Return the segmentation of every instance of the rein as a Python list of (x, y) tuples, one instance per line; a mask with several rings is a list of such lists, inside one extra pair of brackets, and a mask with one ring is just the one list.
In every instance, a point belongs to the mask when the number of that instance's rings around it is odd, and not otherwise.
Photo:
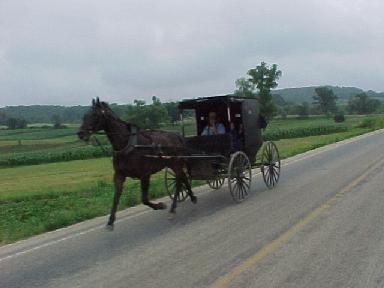
[[(127, 136), (138, 135), (139, 133), (136, 127), (132, 130), (137, 130), (134, 132), (125, 133), (117, 132), (113, 133), (109, 132), (97, 132), (93, 133), (93, 136), (96, 142), (101, 149), (102, 149), (103, 153), (109, 156), (109, 153), (105, 150), (103, 146), (95, 135), (95, 134), (100, 135), (122, 135)], [(129, 137), (129, 138), (128, 142), (126, 146), (120, 150), (111, 149), (114, 156), (125, 152), (130, 153), (135, 147), (140, 146), (144, 146), (142, 145), (137, 145), (137, 137)]]

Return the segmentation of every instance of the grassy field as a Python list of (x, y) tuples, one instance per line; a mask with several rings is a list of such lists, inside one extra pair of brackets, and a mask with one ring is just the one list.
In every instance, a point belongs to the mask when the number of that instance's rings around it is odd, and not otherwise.
[[(4, 244), (65, 226), (101, 215), (106, 215), (109, 211), (113, 195), (112, 176), (112, 167), (111, 158), (104, 158), (62, 162), (0, 169), (0, 244)], [(384, 121), (370, 118), (351, 117), (339, 127), (346, 127), (346, 131), (322, 135), (282, 139), (276, 142), (282, 158), (284, 158), (376, 129), (384, 126)], [(266, 132), (283, 131), (335, 125), (330, 119), (318, 118), (305, 120), (290, 119), (282, 120), (275, 120), (271, 123)], [(20, 141), (33, 141), (27, 143), (43, 147), (45, 145), (70, 145), (74, 139), (64, 133), (55, 131), (57, 137), (43, 137), (44, 132), (39, 132), (41, 139), (37, 139), (38, 135), (32, 137), (26, 130), (27, 137)], [(126, 183), (124, 192), (121, 200), (120, 209), (132, 206), (140, 203), (139, 181), (129, 179)], [(150, 193), (151, 198), (157, 198), (165, 195), (163, 179), (164, 175), (160, 172), (152, 177)], [(18, 141), (20, 138), (9, 139), (12, 134), (11, 131), (4, 131), (8, 139), (4, 139), (0, 137), (0, 149), (5, 146), (7, 141)], [(17, 142), (11, 142), (11, 145), (18, 146)], [(20, 147), (18, 153), (23, 154), (23, 150)], [(15, 133), (14, 135), (23, 135), (23, 133)], [(195, 181), (195, 185), (200, 183)]]

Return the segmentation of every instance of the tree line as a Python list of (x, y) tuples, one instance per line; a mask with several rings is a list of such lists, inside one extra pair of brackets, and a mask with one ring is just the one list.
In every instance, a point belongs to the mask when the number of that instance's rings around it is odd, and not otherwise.
[(349, 114), (356, 114), (363, 115), (377, 113), (384, 113), (384, 103), (379, 100), (369, 96), (365, 92), (359, 93), (353, 96), (346, 102), (338, 103), (339, 97), (328, 87), (319, 87), (315, 89), (315, 93), (312, 98), (312, 102), (303, 102), (300, 104), (288, 104), (279, 108), (279, 114), (283, 117), (293, 114), (303, 118), (309, 117), (309, 115), (319, 115), (323, 114), (328, 116), (341, 117), (340, 115)]
[[(272, 90), (278, 86), (278, 81), (282, 75), (276, 64), (268, 65), (264, 62), (249, 70), (246, 77), (241, 77), (235, 81), (235, 87), (234, 96), (255, 98), (259, 100), (261, 113), (268, 119), (279, 116), (284, 118), (288, 115), (297, 115), (302, 118), (322, 114), (335, 117), (335, 120), (342, 120), (345, 113), (354, 114), (367, 114), (384, 112), (384, 104), (379, 100), (369, 96), (365, 92), (355, 95), (349, 99), (347, 103), (339, 103), (339, 98), (330, 87), (317, 87), (312, 98), (312, 102), (292, 103), (286, 102), (280, 95), (272, 94)], [(34, 105), (30, 106), (15, 106), (0, 108), (0, 125), (6, 126), (11, 129), (25, 128), (28, 123), (50, 123), (56, 128), (62, 128), (64, 123), (79, 123), (89, 107), (85, 106), (74, 106), (70, 107), (56, 106)], [(159, 129), (162, 123), (175, 123), (179, 120), (178, 102), (172, 102), (162, 103), (158, 97), (153, 96), (150, 103), (136, 98), (132, 104), (120, 105), (112, 103), (110, 107), (120, 117), (145, 129)]]

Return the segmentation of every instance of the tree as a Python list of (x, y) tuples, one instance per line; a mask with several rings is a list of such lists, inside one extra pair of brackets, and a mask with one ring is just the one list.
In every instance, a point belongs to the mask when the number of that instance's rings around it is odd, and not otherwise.
[(8, 118), (6, 122), (6, 127), (7, 125), (8, 129), (22, 129), (27, 127), (27, 121), (24, 119), (19, 118), (15, 118), (11, 117), (12, 118)]
[(157, 129), (160, 127), (160, 123), (168, 121), (168, 115), (166, 109), (161, 102), (157, 97), (153, 96), (152, 99), (152, 104), (146, 106), (146, 102), (142, 100), (134, 100), (134, 105), (128, 105), (128, 121), (135, 124), (144, 129)]
[(173, 124), (179, 120), (180, 116), (180, 112), (178, 108), (178, 103), (176, 102), (170, 102), (166, 103), (163, 103), (164, 108), (167, 110), (167, 113), (170, 120), (172, 124)]
[(257, 96), (259, 100), (261, 108), (260, 111), (267, 119), (271, 119), (277, 112), (277, 108), (273, 101), (271, 93), (271, 89), (276, 88), (278, 84), (277, 80), (281, 77), (282, 73), (281, 71), (277, 69), (277, 65), (275, 63), (269, 68), (265, 62), (261, 62), (255, 69), (250, 69), (247, 74), (251, 77), (247, 80), (251, 83), (258, 89), (258, 94)]
[(61, 128), (62, 126), (62, 120), (59, 114), (54, 114), (53, 116), (52, 114), (51, 120), (53, 124), (53, 127), (56, 128)]
[(359, 93), (350, 99), (348, 103), (348, 109), (350, 113), (365, 114), (370, 114), (378, 110), (379, 106), (380, 106), (380, 102), (378, 99), (374, 99), (370, 97), (368, 97), (366, 93)]
[(149, 113), (148, 117), (149, 123), (151, 129), (155, 129), (160, 128), (160, 124), (170, 120), (169, 119), (168, 114), (166, 109), (161, 102), (160, 99), (153, 95), (152, 100), (152, 105), (149, 105)]
[(308, 117), (310, 114), (310, 107), (308, 102), (304, 102), (301, 104), (296, 106), (296, 110), (297, 116), (298, 114), (300, 118), (308, 118)]
[(333, 93), (332, 89), (331, 89), (327, 87), (318, 87), (315, 89), (315, 93), (317, 93), (313, 96), (314, 102), (315, 100), (314, 104), (317, 105), (323, 114), (329, 115), (332, 113), (336, 112), (337, 109), (336, 104), (336, 100), (338, 97)]
[(0, 111), (0, 125), (5, 125), (7, 120), (7, 116), (6, 113)]
[(17, 119), (15, 118), (10, 117), (12, 118), (8, 118), (6, 122), (6, 127), (7, 125), (8, 129), (12, 129), (10, 130), (16, 129), (17, 125)]
[(237, 89), (234, 91), (234, 95), (240, 97), (255, 97), (255, 95), (254, 91), (255, 87), (254, 84), (243, 77), (238, 79), (237, 79), (235, 83)]

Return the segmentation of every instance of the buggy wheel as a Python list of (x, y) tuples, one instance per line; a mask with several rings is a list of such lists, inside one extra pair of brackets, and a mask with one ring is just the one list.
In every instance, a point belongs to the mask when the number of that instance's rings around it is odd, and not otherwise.
[(229, 163), (228, 172), (228, 184), (231, 195), (233, 199), (237, 204), (241, 202), (248, 197), (251, 184), (251, 176), (252, 178), (251, 165), (249, 159), (245, 153), (240, 150), (232, 155)]
[(218, 189), (224, 184), (225, 178), (218, 176), (217, 178), (209, 180), (207, 180), (207, 182), (210, 188), (214, 189)]
[(278, 150), (276, 146), (273, 142), (268, 141), (264, 145), (262, 153), (261, 166), (260, 168), (263, 176), (264, 181), (267, 187), (271, 189), (278, 183), (280, 175), (281, 163)]
[(217, 163), (214, 168), (216, 171), (216, 173), (215, 178), (207, 180), (207, 184), (208, 184), (210, 188), (217, 190), (218, 189), (224, 184), (226, 176), (227, 176), (227, 164), (225, 163)]
[[(169, 197), (173, 200), (176, 193), (176, 176), (175, 172), (171, 169), (170, 168), (166, 168), (165, 173), (165, 179), (164, 177), (165, 183), (165, 187), (167, 191)], [(181, 189), (177, 198), (177, 202), (183, 202), (188, 196), (188, 190), (185, 184), (183, 183), (182, 182)], [(188, 173), (186, 173), (190, 186), (191, 184), (191, 178), (190, 178)]]

